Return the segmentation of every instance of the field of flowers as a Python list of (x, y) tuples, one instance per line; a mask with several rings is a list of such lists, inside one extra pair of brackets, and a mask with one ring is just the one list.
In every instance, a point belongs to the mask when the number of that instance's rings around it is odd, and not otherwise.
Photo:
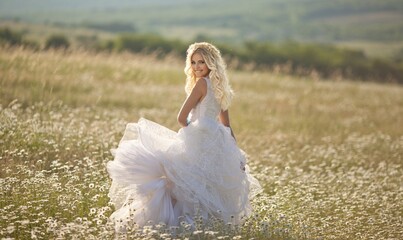
[(243, 225), (238, 226), (215, 219), (204, 225), (199, 223), (193, 228), (185, 224), (173, 229), (159, 223), (140, 230), (134, 227), (126, 234), (116, 234), (108, 218), (113, 210), (107, 195), (110, 183), (105, 167), (106, 162), (112, 160), (110, 149), (116, 147), (127, 122), (136, 121), (142, 116), (178, 131), (176, 115), (185, 97), (184, 87), (183, 61), (171, 56), (159, 61), (152, 56), (79, 52), (33, 52), (28, 50), (2, 48), (0, 55), (0, 239), (146, 239), (370, 239), (403, 239), (403, 90), (402, 86), (342, 81), (319, 81), (314, 78), (300, 78), (271, 73), (229, 71), (236, 97), (230, 111), (232, 124), (240, 147), (249, 154), (249, 165), (266, 191), (253, 201), (255, 212)]

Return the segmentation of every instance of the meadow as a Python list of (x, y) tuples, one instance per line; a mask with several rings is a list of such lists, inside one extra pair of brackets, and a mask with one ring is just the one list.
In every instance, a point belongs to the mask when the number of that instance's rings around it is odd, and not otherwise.
[(114, 211), (107, 196), (110, 183), (105, 164), (113, 159), (109, 149), (116, 147), (127, 122), (132, 122), (144, 117), (176, 130), (180, 128), (176, 121), (176, 115), (185, 97), (184, 86), (184, 60), (171, 56), (159, 59), (151, 55), (137, 55), (126, 53), (93, 53), (85, 51), (35, 51), (19, 48), (1, 48), (0, 54), (0, 238), (5, 239), (187, 239), (403, 239), (403, 88), (399, 85), (341, 81), (311, 77), (295, 77), (274, 72), (240, 71), (228, 70), (236, 95), (230, 111), (232, 125), (239, 145), (249, 156), (248, 162), (254, 174), (264, 188), (264, 192), (253, 201), (255, 212), (241, 227), (217, 221), (191, 229), (186, 225), (171, 229), (159, 223), (141, 230), (134, 228), (126, 235), (116, 235), (108, 217)]

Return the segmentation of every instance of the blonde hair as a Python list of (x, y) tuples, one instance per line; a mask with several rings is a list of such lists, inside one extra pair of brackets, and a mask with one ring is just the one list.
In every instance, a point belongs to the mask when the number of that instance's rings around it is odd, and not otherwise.
[(220, 51), (216, 47), (209, 43), (203, 42), (191, 44), (187, 50), (186, 64), (184, 70), (187, 77), (186, 80), (185, 90), (188, 96), (195, 85), (197, 80), (192, 68), (191, 61), (193, 54), (198, 53), (202, 56), (209, 70), (210, 70), (209, 77), (211, 81), (215, 97), (220, 104), (221, 109), (225, 111), (229, 108), (233, 95), (233, 91), (230, 86), (226, 71), (226, 65), (222, 57)]

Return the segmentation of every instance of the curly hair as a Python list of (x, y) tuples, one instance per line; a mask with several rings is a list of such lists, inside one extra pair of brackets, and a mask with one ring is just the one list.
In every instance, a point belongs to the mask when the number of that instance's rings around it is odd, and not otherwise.
[(187, 50), (186, 64), (184, 70), (187, 77), (186, 80), (185, 90), (188, 96), (191, 92), (196, 83), (197, 79), (193, 71), (191, 63), (191, 59), (194, 53), (198, 53), (202, 56), (209, 70), (210, 70), (209, 77), (211, 81), (213, 90), (214, 90), (215, 97), (220, 104), (222, 110), (226, 111), (229, 107), (233, 96), (233, 91), (230, 86), (228, 77), (226, 71), (226, 65), (223, 59), (219, 50), (213, 45), (209, 43), (203, 42), (191, 44)]

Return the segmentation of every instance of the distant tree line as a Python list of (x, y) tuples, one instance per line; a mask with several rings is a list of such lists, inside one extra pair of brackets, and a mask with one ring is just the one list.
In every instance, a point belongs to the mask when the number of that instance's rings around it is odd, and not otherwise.
[(241, 62), (252, 62), (256, 64), (258, 69), (278, 65), (288, 65), (291, 71), (295, 73), (309, 73), (312, 69), (324, 77), (330, 78), (336, 75), (347, 78), (357, 78), (361, 80), (374, 80), (384, 82), (398, 82), (403, 83), (403, 65), (382, 59), (368, 58), (362, 51), (339, 48), (327, 45), (317, 44), (302, 44), (294, 42), (285, 42), (281, 44), (247, 42), (237, 55)]
[(163, 57), (167, 54), (172, 53), (184, 54), (188, 45), (183, 42), (178, 40), (170, 40), (157, 35), (149, 34), (123, 34), (113, 40), (110, 40), (102, 43), (97, 47), (102, 50), (117, 51), (129, 51), (135, 53), (157, 53), (158, 57)]
[[(27, 40), (23, 38), (23, 34), (19, 33), (20, 32), (13, 31), (8, 28), (0, 28), (0, 45), (18, 46), (22, 46), (33, 49), (38, 50), (41, 48), (39, 43), (32, 40)], [(67, 37), (61, 34), (55, 34), (50, 36), (46, 39), (43, 49), (44, 47), (45, 51), (46, 49), (55, 48), (59, 49), (63, 48), (64, 49), (68, 49), (70, 45), (70, 43)]]
[[(403, 61), (398, 62), (394, 62), (383, 59), (369, 58), (362, 51), (338, 48), (333, 46), (321, 44), (303, 44), (290, 41), (279, 44), (275, 44), (268, 42), (262, 42), (250, 41), (245, 43), (240, 47), (234, 47), (224, 44), (216, 44), (229, 62), (237, 62), (236, 66), (241, 69), (246, 68), (254, 70), (273, 70), (277, 67), (284, 71), (296, 74), (308, 75), (314, 72), (326, 78), (340, 77), (365, 81), (392, 82), (403, 84)], [(136, 53), (157, 53), (161, 58), (167, 54), (173, 53), (184, 56), (188, 43), (176, 40), (171, 40), (155, 35), (123, 34), (115, 39), (104, 42), (99, 46), (99, 49), (113, 51), (128, 51)]]
[[(284, 72), (302, 75), (309, 75), (313, 73), (325, 78), (330, 78), (339, 77), (364, 81), (393, 82), (403, 84), (403, 60), (393, 62), (384, 59), (368, 58), (362, 51), (343, 49), (327, 45), (319, 44), (303, 44), (290, 41), (279, 44), (275, 44), (267, 42), (248, 41), (237, 47), (230, 46), (225, 44), (216, 44), (220, 49), (226, 59), (236, 67), (240, 69), (261, 70), (274, 70), (279, 69)], [(189, 44), (178, 40), (170, 40), (157, 35), (149, 34), (131, 34), (126, 33), (120, 35), (113, 40), (103, 41), (97, 41), (92, 50), (101, 51), (127, 51), (135, 53), (154, 54), (161, 58), (169, 54), (175, 54), (184, 57), (186, 49)], [(14, 32), (7, 28), (0, 29), (0, 43), (11, 45), (24, 45), (37, 48), (39, 44), (24, 40), (21, 34)], [(62, 35), (52, 35), (47, 38), (43, 49), (56, 48), (69, 49), (70, 43), (67, 37)]]
[(39, 46), (40, 45), (36, 42), (27, 40), (23, 38), (23, 34), (18, 32), (13, 31), (8, 28), (0, 28), (0, 45), (4, 45), (6, 44), (12, 46), (19, 46), (21, 45), (26, 46), (32, 48), (38, 48)]
[(119, 33), (132, 32), (130, 33), (136, 32), (136, 29), (132, 24), (123, 22), (117, 22), (103, 23), (99, 23), (85, 22), (79, 25), (83, 26), (82, 27), (109, 32), (114, 33)]

